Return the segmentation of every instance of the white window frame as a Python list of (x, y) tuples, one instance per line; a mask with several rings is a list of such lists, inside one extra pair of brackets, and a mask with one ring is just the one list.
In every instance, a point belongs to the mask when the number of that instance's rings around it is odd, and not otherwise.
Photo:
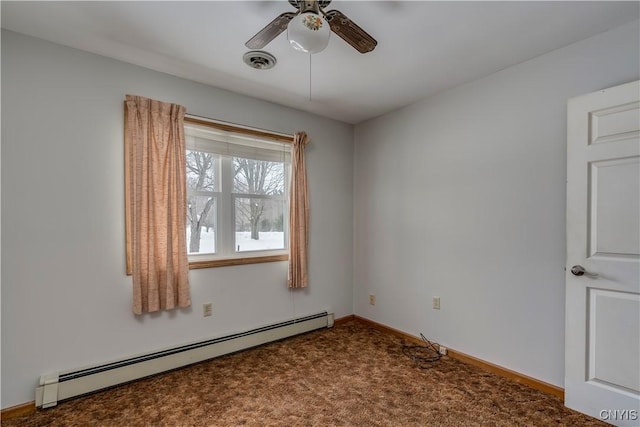
[[(293, 136), (237, 126), (188, 115), (185, 119), (185, 128), (186, 150), (209, 152), (216, 155), (216, 169), (218, 186), (214, 192), (197, 192), (201, 195), (210, 195), (216, 197), (215, 207), (216, 253), (188, 254), (190, 269), (233, 265), (237, 265), (288, 260), (289, 251), (288, 247), (289, 229), (288, 207), (290, 172), (290, 146)], [(284, 249), (277, 249), (236, 252), (235, 232), (235, 203), (237, 198), (259, 198), (284, 201), (283, 219), (284, 223)], [(234, 147), (241, 147), (245, 143), (250, 151), (253, 147), (259, 150), (261, 146), (276, 147), (282, 151), (285, 164), (285, 176), (284, 193), (278, 196), (238, 193), (233, 193), (233, 165)], [(208, 138), (217, 142), (210, 146), (202, 141)], [(199, 144), (194, 143), (194, 133), (204, 138), (199, 138)], [(225, 144), (229, 144), (226, 154), (222, 153)], [(188, 196), (194, 193), (189, 192)]]

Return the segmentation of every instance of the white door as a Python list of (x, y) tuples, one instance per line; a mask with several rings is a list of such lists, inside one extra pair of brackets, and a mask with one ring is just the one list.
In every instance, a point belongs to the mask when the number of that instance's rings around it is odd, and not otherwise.
[(568, 104), (567, 177), (567, 243), (565, 353), (565, 406), (615, 425), (640, 426), (640, 102), (640, 85), (638, 81), (571, 99)]

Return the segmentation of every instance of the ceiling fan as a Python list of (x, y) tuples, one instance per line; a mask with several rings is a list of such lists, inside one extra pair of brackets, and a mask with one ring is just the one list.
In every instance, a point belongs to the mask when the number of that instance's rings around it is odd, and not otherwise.
[(377, 41), (340, 11), (336, 10), (325, 12), (324, 9), (330, 4), (332, 0), (316, 0), (312, 1), (294, 0), (288, 0), (290, 4), (296, 8), (296, 12), (283, 12), (244, 44), (251, 49), (262, 49), (287, 28), (289, 43), (296, 49), (308, 53), (316, 53), (321, 51), (327, 46), (331, 30), (362, 54), (372, 51), (377, 46)]

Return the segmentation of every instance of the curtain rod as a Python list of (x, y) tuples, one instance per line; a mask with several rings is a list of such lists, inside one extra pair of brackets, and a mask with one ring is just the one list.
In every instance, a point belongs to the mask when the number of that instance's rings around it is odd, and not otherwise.
[(221, 128), (227, 130), (233, 130), (246, 131), (250, 134), (264, 136), (279, 140), (289, 141), (289, 142), (293, 141), (294, 135), (273, 131), (265, 129), (255, 128), (231, 122), (227, 122), (187, 113), (184, 118), (188, 121), (203, 122), (207, 124), (217, 125)]

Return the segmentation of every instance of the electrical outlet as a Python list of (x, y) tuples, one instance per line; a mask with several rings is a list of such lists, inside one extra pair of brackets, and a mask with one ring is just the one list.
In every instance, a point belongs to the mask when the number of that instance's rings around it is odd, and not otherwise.
[(447, 348), (441, 345), (439, 347), (439, 353), (442, 355), (447, 355)]
[(212, 303), (208, 302), (210, 303), (207, 303), (203, 304), (203, 317), (207, 317), (212, 316)]
[(433, 309), (440, 309), (440, 297), (436, 296), (434, 296), (432, 300), (432, 305)]
[(369, 295), (369, 304), (371, 305), (375, 305), (376, 301), (376, 299), (375, 295)]

